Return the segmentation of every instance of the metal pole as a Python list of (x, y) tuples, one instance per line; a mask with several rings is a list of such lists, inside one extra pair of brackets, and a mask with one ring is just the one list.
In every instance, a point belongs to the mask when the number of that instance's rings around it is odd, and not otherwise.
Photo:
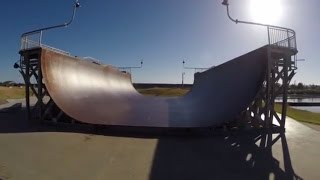
[(135, 66), (121, 67), (117, 67), (119, 70), (127, 72), (131, 74), (133, 73), (131, 73), (132, 69), (139, 69), (143, 67), (143, 59), (141, 59), (140, 64), (140, 66)]
[(184, 78), (185, 72), (182, 72), (182, 88), (184, 85)]
[(226, 6), (227, 14), (229, 19), (237, 24), (238, 23), (248, 24), (253, 25), (264, 26), (268, 28), (273, 28), (280, 29), (284, 29), (293, 33), (293, 36), (295, 36), (295, 34), (296, 34), (294, 30), (289, 28), (278, 26), (267, 24), (253, 22), (245, 21), (240, 20), (232, 18), (230, 15), (229, 10), (229, 5), (228, 0), (225, 0), (221, 3)]
[(291, 45), (290, 43), (290, 39), (289, 36), (290, 38), (289, 34), (289, 30), (285, 31), (287, 32), (288, 46), (290, 49)]
[(270, 39), (270, 28), (271, 27), (267, 26), (268, 40), (268, 44), (271, 44)]
[(297, 66), (298, 61), (305, 61), (305, 59), (297, 59), (297, 56), (295, 56), (295, 64), (296, 68)]
[(185, 65), (185, 61), (183, 60), (182, 64), (183, 62), (183, 69), (193, 69), (194, 71), (195, 74), (196, 72), (196, 70), (201, 70), (210, 69), (208, 68), (194, 67), (186, 67)]
[(68, 22), (58, 25), (51, 26), (43, 28), (37, 29), (32, 31), (26, 32), (21, 35), (21, 38), (23, 38), (29, 35), (35, 34), (37, 33), (41, 33), (41, 39), (42, 37), (42, 31), (44, 31), (48, 30), (62, 27), (66, 27), (70, 25), (73, 21), (75, 17), (76, 11), (76, 9), (80, 7), (80, 3), (76, 0), (73, 7), (73, 12), (71, 18)]
[(42, 43), (42, 39), (43, 31), (40, 31), (39, 44), (40, 47)]
[(140, 64), (140, 66), (134, 66), (120, 67), (116, 67), (119, 69), (131, 69), (129, 70), (134, 69), (138, 69), (143, 67), (143, 59), (141, 59)]
[(285, 128), (285, 124), (287, 108), (287, 104), (288, 88), (288, 65), (291, 58), (290, 56), (286, 56), (284, 59), (284, 64), (283, 69), (284, 67), (282, 80), (283, 82), (283, 96), (282, 107), (281, 120), (280, 127), (284, 129)]
[(295, 32), (294, 30), (289, 28), (278, 26), (267, 24), (253, 22), (245, 21), (240, 20), (232, 18), (230, 15), (229, 10), (229, 5), (226, 5), (227, 9), (227, 14), (230, 20), (236, 23), (241, 23), (255, 25), (269, 27), (283, 29), (289, 30)]
[[(32, 116), (31, 118), (30, 100), (30, 64), (29, 53), (27, 53), (27, 57), (29, 58), (25, 58), (24, 61), (26, 67), (25, 70), (25, 82), (26, 90), (25, 88), (26, 97), (26, 101), (27, 115), (28, 121), (31, 121)], [(26, 55), (23, 56), (26, 57)]]

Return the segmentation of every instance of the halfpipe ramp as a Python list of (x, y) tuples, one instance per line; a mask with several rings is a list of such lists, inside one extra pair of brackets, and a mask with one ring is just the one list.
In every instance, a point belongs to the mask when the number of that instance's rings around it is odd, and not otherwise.
[(194, 84), (191, 90), (184, 97), (158, 97), (144, 96), (138, 93), (134, 88), (132, 84), (130, 74), (124, 73), (113, 67), (108, 65), (100, 65), (71, 56), (52, 51), (44, 48), (41, 49), (41, 68), (43, 77), (43, 81), (50, 95), (59, 108), (71, 117), (79, 121), (94, 124), (130, 126), (157, 127), (207, 127), (221, 124), (235, 118), (239, 113), (247, 108), (250, 102), (252, 102), (263, 82), (268, 58), (268, 46), (264, 46), (246, 54), (201, 73), (195, 73)]

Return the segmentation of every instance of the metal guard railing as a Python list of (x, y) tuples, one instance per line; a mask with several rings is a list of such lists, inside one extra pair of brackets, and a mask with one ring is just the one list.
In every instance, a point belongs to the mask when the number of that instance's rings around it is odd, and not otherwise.
[(295, 51), (297, 51), (296, 35), (294, 30), (273, 26), (267, 26), (268, 34), (268, 41), (269, 45), (275, 45), (273, 46), (283, 47), (291, 49)]
[(43, 32), (47, 31), (48, 30), (60, 28), (64, 27), (68, 27), (73, 21), (74, 20), (77, 8), (81, 7), (80, 6), (80, 3), (76, 0), (73, 6), (72, 16), (71, 16), (70, 20), (62, 24), (46, 27), (38, 29), (24, 33), (21, 36), (21, 46), (20, 50), (25, 50), (38, 47), (46, 48), (60, 53), (67, 54), (71, 54), (67, 52), (59, 49), (55, 48), (42, 44), (42, 40)]
[(21, 46), (20, 50), (26, 50), (34, 48), (38, 48), (39, 47), (51, 50), (55, 52), (61, 53), (63, 54), (70, 55), (70, 53), (66, 51), (56, 48), (46, 45), (41, 43), (41, 40), (42, 32), (38, 33), (40, 34), (39, 38), (36, 40), (34, 40), (28, 39), (28, 35), (22, 37), (21, 40)]
[(268, 37), (268, 41), (269, 45), (275, 46), (278, 47), (287, 48), (293, 51), (294, 55), (291, 66), (292, 69), (297, 69), (297, 57), (296, 53), (298, 52), (297, 50), (296, 35), (295, 31), (291, 29), (274, 26), (271, 26), (267, 25)]
[(226, 6), (227, 14), (229, 19), (237, 24), (240, 23), (254, 25), (267, 27), (268, 35), (268, 41), (269, 45), (273, 45), (275, 46), (288, 48), (292, 50), (296, 53), (297, 51), (296, 34), (294, 30), (288, 28), (277, 26), (267, 24), (252, 22), (248, 21), (244, 21), (236, 19), (230, 16), (228, 0), (224, 0), (222, 4)]

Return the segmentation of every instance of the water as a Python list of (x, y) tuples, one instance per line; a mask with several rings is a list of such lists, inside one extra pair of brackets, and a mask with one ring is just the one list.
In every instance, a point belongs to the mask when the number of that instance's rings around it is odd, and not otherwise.
[(320, 98), (316, 97), (318, 98), (289, 98), (288, 101), (289, 102), (303, 103), (314, 102), (315, 103), (316, 102), (320, 102)]
[(310, 111), (311, 112), (320, 113), (320, 106), (292, 106), (292, 108), (303, 110)]
[[(320, 102), (320, 97), (318, 96), (289, 96), (288, 98), (288, 102), (301, 103), (306, 103), (311, 102), (315, 103)], [(290, 106), (293, 108), (302, 110), (306, 110), (311, 112), (320, 113), (320, 106)], [(282, 102), (282, 99), (280, 98), (278, 98), (274, 101), (278, 102)]]

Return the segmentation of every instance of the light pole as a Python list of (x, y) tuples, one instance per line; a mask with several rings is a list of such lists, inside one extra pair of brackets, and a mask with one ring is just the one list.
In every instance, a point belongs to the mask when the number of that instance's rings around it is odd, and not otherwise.
[(185, 72), (182, 72), (182, 89), (184, 85), (184, 78)]
[(193, 69), (195, 74), (198, 70), (199, 72), (202, 71), (209, 69), (210, 68), (206, 68), (192, 67), (186, 67), (185, 64), (186, 63), (184, 59), (182, 62), (183, 66), (183, 69)]
[(27, 37), (31, 35), (40, 33), (40, 34), (38, 41), (40, 47), (41, 45), (41, 43), (44, 30), (45, 31), (52, 29), (64, 27), (68, 27), (73, 21), (75, 17), (76, 11), (80, 6), (80, 4), (78, 0), (76, 0), (73, 7), (73, 12), (70, 20), (62, 24), (51, 26), (43, 28), (38, 29), (24, 33), (21, 35), (21, 39), (23, 43), (23, 47), (21, 48), (25, 49), (29, 47), (26, 46), (28, 45), (28, 41)]
[(278, 28), (284, 29), (288, 29), (294, 31), (294, 30), (287, 28), (279, 26), (272, 25), (260, 23), (245, 21), (240, 20), (232, 18), (230, 15), (229, 10), (229, 4), (228, 0), (223, 0), (222, 4), (225, 5), (227, 10), (227, 14), (230, 20), (236, 23), (252, 24), (253, 25), (266, 26)]
[(134, 69), (138, 69), (143, 67), (143, 59), (141, 59), (140, 62), (140, 66), (131, 66), (123, 67), (119, 67), (117, 68), (125, 71), (129, 71), (127, 72), (131, 73), (131, 70)]
[[(70, 20), (62, 24), (58, 25), (51, 26), (34, 30), (27, 32), (23, 33), (21, 36), (21, 49), (23, 50), (28, 49), (28, 44), (30, 43), (41, 47), (42, 45), (42, 40), (43, 32), (52, 29), (64, 27), (68, 27), (73, 21), (75, 17), (76, 11), (79, 7), (81, 7), (79, 2), (80, 1), (76, 0), (73, 6), (73, 11)], [(29, 42), (28, 37), (29, 36), (33, 35), (36, 34), (40, 34), (39, 37), (38, 42), (32, 41)], [(18, 60), (18, 61), (14, 63), (14, 68), (16, 69), (20, 67), (21, 67), (21, 60)], [(17, 63), (20, 62), (20, 64)]]
[[(268, 42), (271, 46), (271, 44), (280, 46), (284, 46), (292, 49), (296, 51), (297, 51), (296, 34), (294, 30), (289, 28), (278, 26), (267, 24), (252, 22), (235, 19), (230, 16), (229, 9), (229, 1), (227, 0), (223, 0), (222, 4), (226, 6), (227, 14), (229, 19), (237, 24), (238, 23), (248, 24), (253, 25), (263, 26), (267, 27), (268, 33)], [(285, 39), (282, 37), (286, 37)]]
[(295, 62), (296, 63), (295, 65), (297, 68), (298, 61), (305, 61), (305, 59), (296, 59)]

